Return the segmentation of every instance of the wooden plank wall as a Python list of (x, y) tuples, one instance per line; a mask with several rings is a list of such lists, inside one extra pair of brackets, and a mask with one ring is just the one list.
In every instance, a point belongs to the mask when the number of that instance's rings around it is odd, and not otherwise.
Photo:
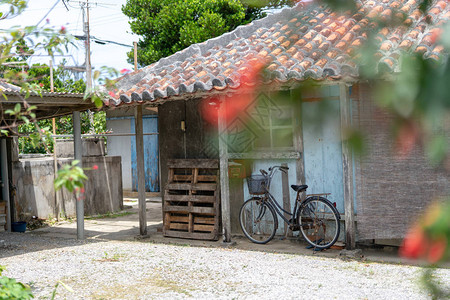
[(409, 227), (424, 210), (426, 206), (438, 197), (450, 193), (450, 180), (445, 171), (430, 167), (425, 157), (424, 152), (420, 147), (415, 147), (409, 156), (403, 159), (398, 159), (394, 154), (390, 128), (391, 115), (375, 106), (367, 84), (352, 87), (352, 93), (353, 123), (361, 128), (366, 136), (369, 148), (367, 156), (355, 157), (355, 183), (357, 203), (357, 236), (358, 240), (367, 239), (392, 239), (403, 238), (406, 231)]
[[(167, 163), (169, 159), (177, 159), (192, 158), (199, 159), (204, 158), (219, 159), (218, 151), (217, 128), (207, 124), (201, 116), (199, 108), (200, 99), (193, 99), (186, 101), (169, 101), (160, 106), (158, 117), (160, 155), (161, 189), (164, 189), (168, 176), (168, 172)], [(181, 128), (181, 121), (185, 121), (185, 132)]]

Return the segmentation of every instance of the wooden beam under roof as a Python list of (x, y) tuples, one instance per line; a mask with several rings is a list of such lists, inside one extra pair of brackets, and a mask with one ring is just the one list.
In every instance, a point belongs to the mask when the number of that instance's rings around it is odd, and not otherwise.
[[(89, 109), (96, 109), (95, 104), (89, 99), (84, 99), (84, 94), (52, 93), (43, 93), (42, 97), (38, 95), (30, 95), (26, 100), (27, 104), (38, 107), (34, 110), (37, 120), (68, 115), (75, 111), (85, 111)], [(17, 103), (24, 104), (23, 95), (19, 95), (15, 92), (11, 91), (3, 91), (4, 97), (0, 97), (0, 108), (3, 112), (9, 109), (13, 109)], [(6, 122), (11, 123), (15, 121), (15, 118), (3, 113), (3, 117)], [(26, 112), (22, 104), (22, 108), (21, 112)]]

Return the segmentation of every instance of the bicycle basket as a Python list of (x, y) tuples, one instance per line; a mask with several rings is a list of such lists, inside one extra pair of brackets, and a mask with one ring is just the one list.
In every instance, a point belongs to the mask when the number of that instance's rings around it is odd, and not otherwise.
[(266, 178), (262, 175), (251, 175), (253, 176), (247, 178), (248, 189), (250, 194), (264, 194), (266, 185)]

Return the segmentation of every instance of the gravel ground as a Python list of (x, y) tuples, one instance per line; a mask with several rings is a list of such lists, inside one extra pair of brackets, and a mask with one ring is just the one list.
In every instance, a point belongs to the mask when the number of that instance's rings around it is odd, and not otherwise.
[[(57, 299), (181, 299), (186, 298), (209, 299), (374, 299), (429, 299), (420, 289), (418, 283), (422, 268), (411, 266), (351, 261), (345, 261), (335, 258), (280, 254), (222, 248), (208, 248), (155, 244), (143, 241), (128, 242), (91, 240), (87, 242), (41, 237), (30, 234), (13, 234), (1, 233), (0, 238), (0, 265), (5, 265), (7, 270), (3, 273), (31, 286), (36, 299), (48, 299), (58, 281), (63, 282), (74, 291), (69, 291), (60, 285), (57, 290)], [(445, 286), (450, 286), (450, 269), (438, 269), (437, 276)]]

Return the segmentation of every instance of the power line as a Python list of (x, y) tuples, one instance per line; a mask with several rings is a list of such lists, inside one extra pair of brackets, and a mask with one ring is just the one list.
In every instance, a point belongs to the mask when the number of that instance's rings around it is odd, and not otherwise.
[(63, 3), (67, 10), (68, 12), (69, 10), (69, 9), (66, 3), (65, 4), (65, 0), (62, 0)]
[[(91, 35), (90, 38), (90, 39), (99, 44), (104, 44), (109, 43), (118, 45), (126, 47), (130, 47), (132, 48), (134, 46), (126, 44), (114, 41), (109, 40), (105, 40), (97, 38)], [(82, 35), (74, 35), (75, 38), (79, 40), (86, 40), (86, 36)]]
[(56, 6), (59, 2), (61, 0), (56, 0), (55, 4), (50, 8), (50, 9), (43, 17), (36, 25), (36, 27), (39, 26), (39, 25), (50, 13)]

